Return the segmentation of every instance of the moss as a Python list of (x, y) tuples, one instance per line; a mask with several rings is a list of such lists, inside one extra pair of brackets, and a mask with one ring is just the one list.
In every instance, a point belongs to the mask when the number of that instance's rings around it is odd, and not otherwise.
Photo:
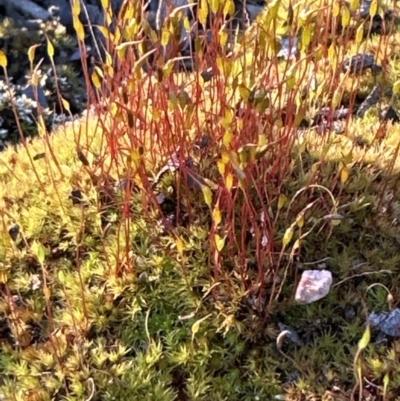
[[(358, 398), (357, 363), (362, 367), (364, 391), (394, 400), (398, 386), (395, 341), (379, 342), (378, 332), (373, 331), (370, 341), (365, 340), (367, 312), (393, 309), (399, 296), (399, 202), (397, 198), (399, 124), (380, 122), (376, 108), (361, 118), (350, 116), (341, 135), (330, 131), (322, 136), (313, 125), (298, 127), (304, 117), (311, 121), (318, 107), (340, 103), (336, 94), (341, 90), (350, 98), (358, 91), (369, 90), (378, 78), (383, 86), (392, 87), (397, 77), (391, 73), (388, 80), (366, 74), (357, 78), (339, 74), (338, 86), (323, 77), (339, 60), (330, 55), (314, 60), (319, 72), (311, 75), (311, 64), (294, 62), (286, 73), (284, 61), (271, 68), (267, 82), (263, 70), (271, 65), (267, 57), (256, 63), (250, 49), (239, 48), (230, 60), (216, 62), (217, 79), (205, 82), (197, 75), (172, 74), (168, 67), (157, 79), (137, 69), (103, 101), (101, 113), (97, 107), (78, 120), (62, 125), (52, 135), (36, 138), (28, 146), (6, 149), (0, 156), (0, 206), (3, 228), (0, 234), (0, 394), (10, 400), (182, 400), (329, 399), (334, 396)], [(310, 305), (296, 304), (293, 295), (302, 269), (329, 268), (335, 280), (329, 295)], [(267, 47), (270, 9), (257, 22), (266, 29), (257, 33)], [(310, 86), (308, 73), (320, 82), (313, 91), (303, 90)], [(199, 145), (199, 135), (211, 138), (206, 146)], [(298, 340), (292, 341), (285, 329), (298, 334)], [(363, 38), (367, 44), (376, 46), (376, 38)], [(392, 52), (390, 61), (396, 72), (396, 55)], [(287, 35), (287, 24), (276, 28)], [(318, 18), (307, 20), (315, 29)], [(252, 76), (244, 74), (251, 64)], [(262, 83), (272, 86), (262, 92)], [(219, 88), (218, 100), (212, 100)]]

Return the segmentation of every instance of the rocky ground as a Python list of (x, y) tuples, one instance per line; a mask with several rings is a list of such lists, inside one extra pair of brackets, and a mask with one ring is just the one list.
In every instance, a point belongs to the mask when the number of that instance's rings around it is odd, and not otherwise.
[[(34, 121), (37, 114), (37, 102), (44, 113), (45, 121), (49, 130), (57, 122), (70, 118), (61, 113), (56, 89), (58, 87), (63, 97), (69, 102), (72, 115), (80, 115), (86, 106), (87, 100), (81, 64), (81, 57), (75, 37), (70, 0), (0, 0), (0, 47), (8, 58), (8, 75), (11, 79), (10, 87), (2, 81), (5, 77), (0, 70), (0, 150), (10, 143), (20, 142), (20, 136), (11, 105), (13, 97), (22, 121), (24, 135), (35, 136), (37, 129)], [(82, 8), (80, 19), (86, 28), (89, 22), (94, 25), (103, 25), (104, 15), (100, 0), (84, 0), (86, 11)], [(159, 3), (159, 0), (150, 0), (145, 7), (145, 14), (153, 29), (159, 29), (167, 13), (165, 2)], [(37, 68), (40, 78), (37, 96), (29, 81), (32, 67), (27, 56), (28, 48), (39, 45), (36, 49), (33, 67)], [(245, 16), (249, 23), (262, 9), (265, 0), (253, 0), (247, 5)], [(46, 36), (51, 40), (55, 50), (54, 60), (57, 70), (57, 80), (54, 76), (46, 47)], [(120, 10), (123, 0), (111, 0), (110, 4), (115, 16)], [(93, 39), (87, 30), (86, 44), (90, 56), (97, 56), (89, 52), (94, 48)], [(243, 17), (243, 4), (237, 0), (238, 17)], [(189, 43), (189, 34), (183, 29), (182, 34), (183, 42)], [(187, 0), (173, 0), (177, 7), (187, 4)], [(96, 41), (102, 40), (103, 36), (94, 30)], [(193, 21), (194, 13), (188, 16)]]

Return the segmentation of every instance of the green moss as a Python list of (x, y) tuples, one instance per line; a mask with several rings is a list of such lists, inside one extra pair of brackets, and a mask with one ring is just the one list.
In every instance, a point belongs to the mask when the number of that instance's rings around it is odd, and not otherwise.
[[(394, 301), (399, 298), (399, 204), (396, 196), (399, 173), (398, 142), (400, 135), (398, 124), (386, 123), (384, 135), (375, 138), (382, 126), (376, 108), (362, 119), (350, 118), (342, 135), (330, 133), (323, 137), (312, 127), (297, 130), (293, 145), (284, 142), (291, 106), (302, 116), (312, 119), (316, 108), (336, 99), (322, 75), (331, 68), (321, 55), (318, 77), (322, 90), (298, 95), (310, 83), (306, 80), (293, 87), (289, 78), (263, 95), (262, 107), (249, 97), (269, 60), (252, 64), (253, 77), (243, 74), (255, 54), (239, 49), (232, 62), (217, 62), (225, 90), (217, 102), (210, 100), (213, 82), (198, 81), (195, 74), (186, 76), (188, 97), (199, 89), (198, 109), (184, 101), (175, 102), (173, 93), (184, 84), (183, 75), (147, 78), (139, 73), (126, 82), (124, 99), (112, 98), (98, 117), (93, 113), (62, 127), (50, 137), (34, 139), (26, 148), (7, 149), (0, 157), (0, 207), (3, 229), (0, 233), (0, 394), (8, 400), (112, 400), (135, 399), (173, 401), (282, 399), (329, 399), (328, 391), (339, 387), (342, 396), (349, 400), (356, 383), (354, 368), (360, 340), (365, 332), (366, 311), (384, 311), (394, 307), (384, 286)], [(364, 378), (380, 387), (377, 391), (392, 400), (398, 387), (397, 343), (379, 344), (376, 331), (358, 358)], [(329, 268), (335, 281), (328, 296), (310, 305), (298, 305), (292, 298), (303, 268)], [(176, 141), (191, 152), (197, 180), (188, 191), (187, 176), (171, 170), (154, 187), (150, 184), (173, 151), (169, 141)], [(162, 192), (171, 202), (166, 215), (181, 209), (180, 226), (166, 229), (153, 197)], [(194, 122), (198, 117), (213, 142), (208, 149), (192, 150), (198, 127)], [(340, 88), (351, 98), (355, 77), (344, 77)], [(266, 30), (257, 33), (268, 44), (268, 10), (258, 21)], [(372, 88), (373, 78), (367, 72), (356, 87), (362, 91)], [(307, 76), (309, 65), (302, 64), (287, 73), (293, 77)], [(281, 335), (287, 324), (300, 338), (296, 343)], [(129, 196), (117, 185), (128, 177), (134, 186)], [(260, 245), (266, 220), (268, 224), (268, 252)], [(235, 114), (239, 103), (254, 119)], [(281, 74), (285, 66), (282, 62), (273, 71)], [(376, 38), (364, 39), (365, 43), (376, 46)], [(280, 19), (279, 32), (289, 29)], [(339, 214), (343, 219), (331, 221), (331, 214)], [(151, 106), (143, 93), (153, 95)], [(388, 81), (390, 86), (395, 80), (393, 73)], [(131, 123), (138, 115), (139, 125)], [(251, 228), (260, 230), (253, 237)]]

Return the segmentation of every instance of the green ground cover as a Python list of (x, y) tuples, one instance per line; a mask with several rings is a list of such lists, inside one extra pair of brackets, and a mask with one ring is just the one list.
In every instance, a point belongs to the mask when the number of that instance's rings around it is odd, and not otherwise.
[[(397, 121), (382, 118), (381, 107), (399, 108), (399, 33), (396, 8), (391, 4), (371, 4), (371, 15), (393, 8), (393, 17), (381, 34), (370, 34), (370, 19), (361, 20), (350, 14), (356, 3), (295, 1), (273, 1), (232, 47), (222, 28), (207, 52), (198, 49), (196, 72), (173, 72), (174, 63), (155, 57), (156, 73), (142, 71), (148, 44), (134, 54), (125, 43), (150, 36), (150, 42), (173, 43), (174, 19), (159, 36), (145, 27), (141, 31), (137, 11), (131, 3), (120, 13), (118, 30), (103, 29), (111, 43), (105, 63), (87, 74), (95, 91), (108, 94), (81, 118), (48, 135), (38, 114), (38, 137), (0, 154), (0, 208), (3, 228), (0, 237), (0, 397), (6, 400), (155, 400), (166, 401), (335, 400), (400, 400), (399, 347), (395, 337), (383, 336), (367, 324), (369, 313), (395, 310), (400, 298), (399, 272), (400, 206), (398, 195), (400, 127)], [(293, 297), (303, 270), (324, 267), (332, 272), (333, 284), (327, 297), (310, 304), (298, 304)], [(360, 53), (371, 53), (382, 70), (353, 74), (340, 68), (346, 57)], [(300, 36), (297, 58), (286, 60), (277, 57), (279, 35)], [(328, 116), (325, 126), (315, 116), (325, 107), (350, 110), (337, 130)], [(379, 101), (359, 117), (356, 112), (375, 88), (380, 88)], [(0, 65), (7, 71), (6, 54), (0, 53)], [(208, 12), (223, 6), (210, 1)], [(61, 104), (68, 113), (68, 102), (61, 98)]]

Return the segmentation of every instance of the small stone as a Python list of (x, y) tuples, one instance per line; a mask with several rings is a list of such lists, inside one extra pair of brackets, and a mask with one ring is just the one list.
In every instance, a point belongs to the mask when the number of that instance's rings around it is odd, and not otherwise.
[(78, 189), (74, 189), (73, 191), (72, 189), (69, 199), (72, 200), (73, 205), (79, 205), (83, 203), (83, 196), (82, 192)]
[(281, 48), (277, 55), (278, 58), (282, 58), (285, 60), (295, 59), (297, 54), (298, 54), (298, 49), (297, 47), (299, 42), (299, 38), (297, 37), (291, 37), (293, 38), (287, 37), (289, 38), (285, 38), (281, 39)]
[(163, 193), (159, 193), (161, 194), (156, 195), (156, 200), (159, 205), (160, 205), (164, 202), (166, 198), (164, 194)]
[(213, 73), (211, 69), (208, 69), (203, 71), (202, 70), (201, 74), (200, 74), (204, 81), (204, 82), (208, 82), (212, 79), (213, 75)]
[(18, 224), (14, 224), (9, 230), (9, 234), (11, 238), (14, 242), (17, 240), (19, 232), (20, 232), (20, 228)]
[(286, 334), (286, 337), (290, 339), (291, 341), (300, 346), (304, 346), (304, 344), (303, 342), (298, 335), (291, 327), (280, 322), (278, 322), (278, 326), (281, 331), (287, 330), (285, 331), (289, 332)]
[(359, 9), (359, 14), (361, 18), (367, 18), (369, 15), (371, 4), (373, 2), (369, 1), (362, 1), (360, 6)]
[(337, 121), (327, 122), (329, 121), (323, 120), (316, 128), (316, 132), (320, 134), (325, 134), (329, 132), (332, 132), (338, 135), (343, 133), (345, 128), (344, 124), (339, 120)]
[(9, 131), (6, 129), (0, 129), (0, 136), (1, 140), (6, 140), (9, 135)]
[(396, 123), (400, 122), (400, 118), (396, 111), (395, 111), (393, 107), (389, 106), (385, 107), (384, 107), (380, 114), (380, 116), (381, 120), (386, 121), (393, 121), (391, 122)]
[(369, 317), (369, 322), (371, 326), (378, 329), (383, 333), (389, 336), (394, 337), (398, 337), (400, 334), (400, 309), (398, 308), (388, 312), (384, 312), (380, 313), (372, 312)]
[(37, 101), (40, 106), (45, 109), (49, 107), (48, 104), (44, 91), (43, 87), (40, 85), (36, 86), (36, 89), (33, 85), (28, 85), (22, 90), (22, 94), (25, 94), (27, 98), (28, 98), (34, 101)]
[(382, 67), (376, 64), (374, 56), (370, 54), (359, 53), (359, 54), (354, 55), (345, 59), (342, 64), (342, 71), (360, 75), (366, 70), (369, 69), (375, 74), (377, 74), (382, 71)]
[(265, 8), (265, 4), (259, 4), (255, 3), (257, 4), (246, 4), (246, 11), (247, 11), (250, 22), (251, 23), (255, 21), (259, 14), (263, 13), (262, 12)]
[(296, 302), (302, 304), (308, 304), (319, 300), (325, 297), (329, 293), (330, 287), (332, 283), (332, 275), (330, 271), (326, 270), (307, 270), (303, 272), (303, 273), (299, 284), (296, 291), (295, 298)]

